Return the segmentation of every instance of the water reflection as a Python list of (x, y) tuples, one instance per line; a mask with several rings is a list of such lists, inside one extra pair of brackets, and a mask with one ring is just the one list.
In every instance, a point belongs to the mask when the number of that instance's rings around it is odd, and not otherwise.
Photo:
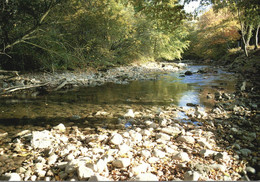
[[(121, 113), (125, 113), (127, 109), (131, 108), (142, 111), (143, 107), (161, 106), (173, 104), (184, 107), (185, 109), (190, 108), (185, 104), (190, 103), (197, 104), (201, 106), (208, 106), (208, 101), (203, 93), (211, 92), (211, 86), (218, 85), (223, 82), (227, 83), (221, 85), (232, 90), (234, 87), (234, 80), (226, 77), (227, 73), (221, 72), (218, 74), (194, 74), (190, 76), (180, 77), (180, 72), (175, 73), (163, 74), (160, 75), (155, 74), (157, 79), (153, 80), (132, 81), (129, 84), (123, 85), (108, 83), (102, 86), (83, 88), (78, 88), (77, 90), (65, 92), (58, 92), (45, 96), (40, 96), (36, 98), (14, 98), (2, 99), (0, 102), (0, 122), (6, 121), (10, 123), (14, 120), (33, 120), (33, 122), (51, 122), (54, 120), (62, 119), (66, 121), (73, 116), (80, 116), (80, 118), (87, 118), (90, 120), (95, 117), (95, 112), (102, 110), (106, 110), (109, 114), (108, 118), (114, 119)], [(199, 69), (203, 68), (203, 66), (190, 66), (188, 69), (195, 73)], [(182, 113), (180, 113), (179, 117), (188, 118)], [(131, 123), (126, 123), (125, 127), (129, 127)], [(93, 119), (95, 123), (99, 118)]]

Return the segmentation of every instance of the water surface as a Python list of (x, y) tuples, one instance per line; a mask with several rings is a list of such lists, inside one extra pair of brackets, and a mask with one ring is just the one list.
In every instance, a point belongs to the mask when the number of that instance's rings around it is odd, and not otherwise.
[[(61, 91), (42, 96), (37, 96), (36, 98), (28, 97), (2, 98), (0, 102), (0, 126), (4, 131), (8, 127), (13, 127), (34, 126), (41, 125), (39, 126), (54, 125), (63, 122), (69, 122), (77, 120), (80, 123), (86, 123), (90, 126), (97, 124), (105, 126), (110, 122), (115, 126), (118, 124), (118, 118), (129, 109), (140, 112), (154, 108), (160, 109), (160, 107), (173, 104), (184, 108), (188, 108), (185, 104), (190, 103), (197, 104), (203, 107), (211, 107), (214, 103), (210, 102), (205, 96), (209, 93), (214, 93), (213, 87), (223, 88), (228, 92), (234, 92), (235, 79), (231, 74), (218, 69), (218, 73), (199, 74), (195, 74), (183, 77), (185, 70), (179, 72), (163, 74), (154, 73), (153, 78), (157, 79), (132, 81), (128, 84), (123, 85), (110, 83), (101, 86), (80, 88), (65, 92)], [(205, 66), (191, 65), (186, 69), (196, 73), (198, 70), (207, 67)], [(98, 111), (102, 112), (106, 112), (105, 116), (97, 114)], [(184, 114), (182, 117), (187, 118)]]

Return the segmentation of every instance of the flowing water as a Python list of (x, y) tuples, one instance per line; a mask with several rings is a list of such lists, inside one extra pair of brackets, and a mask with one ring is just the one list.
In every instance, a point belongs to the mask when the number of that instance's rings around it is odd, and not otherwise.
[[(218, 69), (216, 73), (198, 74), (198, 73), (188, 76), (183, 76), (184, 71), (172, 73), (154, 73), (153, 76), (157, 79), (132, 81), (128, 84), (123, 85), (108, 83), (102, 86), (78, 88), (76, 90), (55, 92), (48, 95), (40, 96), (33, 98), (28, 97), (26, 98), (17, 97), (13, 98), (2, 98), (0, 101), (0, 128), (5, 131), (11, 128), (18, 128), (22, 129), (26, 126), (28, 128), (35, 126), (45, 126), (49, 125), (53, 126), (62, 122), (66, 125), (66, 123), (73, 125), (85, 125), (91, 127), (97, 124), (102, 127), (112, 126), (116, 127), (119, 118), (126, 113), (129, 108), (139, 112), (145, 111), (154, 112), (162, 107), (173, 104), (185, 108), (187, 103), (197, 104), (203, 107), (210, 107), (214, 104), (205, 96), (209, 93), (214, 94), (213, 88), (223, 89), (227, 92), (233, 92), (235, 87), (236, 79), (231, 74)], [(207, 66), (190, 65), (186, 69), (195, 72)], [(183, 113), (182, 118), (186, 117)]]

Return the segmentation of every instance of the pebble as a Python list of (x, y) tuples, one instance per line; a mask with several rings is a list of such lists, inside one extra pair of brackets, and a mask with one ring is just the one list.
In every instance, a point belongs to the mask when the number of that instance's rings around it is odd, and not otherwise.
[(52, 128), (55, 130), (57, 130), (61, 132), (65, 132), (66, 130), (66, 126), (65, 128), (64, 124), (60, 123), (60, 124)]
[(159, 162), (159, 158), (155, 157), (150, 157), (148, 160), (149, 165), (150, 164), (153, 164), (157, 162), (158, 160)]
[(123, 137), (119, 134), (114, 134), (111, 139), (110, 142), (115, 145), (120, 145), (123, 141)]
[(96, 167), (96, 171), (99, 173), (102, 173), (106, 168), (107, 170), (107, 164), (103, 159), (99, 159), (95, 166)]
[(186, 142), (184, 143), (194, 144), (195, 143), (195, 139), (193, 137), (189, 136), (181, 136), (177, 138), (177, 141)]
[(200, 150), (199, 154), (204, 157), (209, 157), (207, 156), (213, 155), (217, 153), (216, 151), (205, 149), (201, 149), (203, 150)]
[(161, 132), (174, 136), (175, 136), (181, 133), (180, 129), (177, 127), (168, 127), (167, 128), (163, 128), (162, 127)]
[(60, 173), (58, 174), (61, 179), (65, 180), (68, 176), (68, 174), (64, 171), (60, 171), (62, 172), (58, 172)]
[(235, 143), (233, 146), (235, 149), (240, 150), (241, 148), (239, 144)]
[(44, 170), (37, 170), (38, 177), (42, 178), (45, 177), (46, 173), (46, 171)]
[(141, 152), (141, 156), (143, 156), (145, 158), (149, 158), (151, 156), (151, 152), (147, 150), (142, 150)]
[(9, 173), (11, 174), (7, 174), (5, 175), (9, 178), (8, 181), (22, 181), (22, 180), (19, 174), (17, 173)]
[(142, 135), (141, 134), (136, 132), (132, 132), (131, 134), (130, 132), (130, 136), (133, 141), (137, 142), (137, 143), (142, 141)]
[(120, 168), (124, 168), (129, 166), (130, 164), (130, 158), (120, 158), (112, 162), (112, 165), (115, 167)]
[(212, 149), (212, 146), (207, 142), (205, 138), (199, 138), (201, 139), (197, 140), (197, 143), (200, 145), (209, 149)]
[(138, 175), (138, 174), (147, 172), (151, 167), (151, 165), (147, 163), (144, 163), (137, 166), (133, 167), (132, 167), (131, 171), (134, 175)]
[(186, 161), (190, 161), (189, 155), (185, 152), (179, 152), (179, 153), (173, 156), (172, 158), (175, 160)]
[(52, 133), (51, 135), (50, 131), (45, 130), (43, 131), (33, 131), (32, 133), (32, 137), (31, 144), (33, 148), (47, 149), (51, 148), (53, 140)]
[(77, 169), (78, 177), (80, 180), (85, 180), (89, 178), (93, 175), (94, 175), (94, 174), (93, 170), (87, 167), (83, 166), (79, 166)]
[(36, 175), (32, 175), (30, 179), (32, 180), (30, 181), (36, 181), (37, 180), (37, 176)]
[(164, 154), (166, 153), (160, 150), (156, 149), (155, 149), (153, 153), (155, 157), (162, 158), (164, 158), (166, 154)]
[(56, 162), (58, 158), (59, 157), (55, 154), (51, 155), (50, 158), (49, 156), (47, 160), (49, 165), (53, 165), (55, 162), (56, 164)]
[(198, 181), (201, 176), (200, 173), (199, 173), (195, 171), (188, 171), (184, 173), (184, 181)]
[(128, 112), (123, 116), (125, 117), (129, 117), (134, 118), (135, 116), (134, 111), (133, 113), (133, 109), (129, 109)]
[(240, 151), (242, 155), (246, 157), (250, 155), (252, 153), (251, 150), (244, 148), (245, 149), (241, 149)]
[(156, 133), (156, 138), (159, 139), (163, 140), (170, 141), (171, 137), (167, 134), (163, 133), (158, 133), (157, 135)]
[(247, 168), (245, 169), (248, 173), (255, 174), (256, 172), (256, 171), (253, 167), (247, 166), (249, 167), (245, 167)]

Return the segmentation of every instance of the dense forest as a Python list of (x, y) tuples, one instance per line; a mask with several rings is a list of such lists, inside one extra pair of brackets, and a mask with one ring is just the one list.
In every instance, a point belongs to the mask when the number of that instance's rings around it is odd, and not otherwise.
[(210, 59), (219, 60), (223, 55), (240, 47), (248, 57), (248, 47), (252, 44), (257, 49), (260, 20), (259, 2), (255, 0), (232, 0), (228, 1), (212, 0), (201, 1), (202, 4), (213, 4), (212, 8), (201, 16), (185, 13), (183, 4), (176, 0), (94, 0), (90, 1), (82, 0), (37, 0), (33, 1), (27, 0), (2, 0), (0, 7), (1, 11), (0, 18), (0, 68), (12, 70), (47, 70), (51, 71), (58, 70), (72, 70), (76, 68), (93, 67), (110, 67), (122, 64), (126, 64), (136, 61), (163, 60), (172, 60), (184, 58)]

